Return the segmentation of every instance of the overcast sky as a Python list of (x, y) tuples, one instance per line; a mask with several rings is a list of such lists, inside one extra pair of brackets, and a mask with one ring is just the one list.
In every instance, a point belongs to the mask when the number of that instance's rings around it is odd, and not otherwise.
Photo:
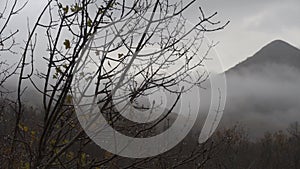
[[(224, 30), (217, 33), (216, 32), (207, 34), (208, 38), (215, 41), (220, 41), (220, 43), (216, 49), (223, 62), (225, 69), (233, 66), (247, 57), (251, 56), (262, 47), (273, 40), (278, 39), (286, 41), (299, 48), (300, 46), (300, 0), (244, 0), (200, 0), (196, 3), (200, 5), (207, 14), (211, 14), (217, 11), (218, 15), (215, 19), (223, 22), (223, 23), (229, 20), (231, 21), (230, 25)], [(196, 10), (196, 6), (194, 6), (193, 10)], [(193, 11), (192, 18), (195, 13)]]
[[(250, 0), (198, 0), (194, 6), (187, 12), (188, 19), (192, 22), (196, 15), (200, 5), (207, 14), (211, 14), (217, 11), (218, 15), (215, 19), (223, 22), (224, 23), (229, 20), (232, 22), (227, 26), (225, 30), (207, 34), (207, 36), (210, 40), (219, 41), (221, 43), (217, 46), (216, 51), (221, 58), (225, 69), (233, 66), (247, 57), (251, 56), (262, 47), (273, 40), (277, 39), (281, 39), (286, 41), (297, 47), (300, 47), (300, 0)], [(15, 27), (24, 28), (27, 23), (26, 17), (31, 18), (30, 21), (34, 21), (34, 16), (37, 17), (40, 12), (42, 7), (47, 1), (39, 1), (29, 0), (28, 6), (22, 11), (22, 15), (18, 16), (18, 19), (13, 21), (12, 25), (18, 25)], [(0, 1), (0, 5), (2, 6), (4, 2)], [(26, 36), (25, 32), (22, 36)]]

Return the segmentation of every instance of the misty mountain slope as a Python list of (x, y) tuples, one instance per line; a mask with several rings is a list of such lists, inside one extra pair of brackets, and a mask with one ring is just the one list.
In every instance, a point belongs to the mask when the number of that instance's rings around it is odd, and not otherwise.
[(300, 50), (297, 48), (281, 40), (275, 40), (265, 46), (251, 57), (248, 58), (244, 61), (238, 64), (232, 68), (227, 71), (226, 70), (226, 74), (230, 74), (234, 72), (243, 73), (244, 73), (250, 70), (255, 71), (259, 71), (263, 69), (267, 64), (273, 64), (286, 65), (292, 68), (295, 68), (300, 70)]
[(251, 136), (260, 137), (267, 131), (284, 130), (292, 123), (296, 121), (300, 121), (300, 50), (285, 42), (277, 40), (268, 44), (251, 57), (232, 68), (226, 72), (228, 89), (227, 102), (222, 122), (223, 125), (233, 124), (236, 122), (241, 122), (249, 131)]

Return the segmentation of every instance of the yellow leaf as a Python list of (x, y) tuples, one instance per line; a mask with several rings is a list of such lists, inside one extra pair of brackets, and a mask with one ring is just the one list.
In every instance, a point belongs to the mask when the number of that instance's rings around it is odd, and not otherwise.
[(124, 54), (123, 53), (119, 53), (118, 56), (120, 59)]
[(53, 138), (50, 142), (51, 145), (54, 145), (56, 142)]
[(76, 2), (75, 6), (71, 7), (71, 11), (73, 12), (77, 12), (81, 10), (81, 9)]
[(28, 127), (26, 126), (24, 126), (23, 129), (26, 133), (28, 131)]
[(18, 126), (22, 131), (23, 129), (23, 128), (22, 124), (18, 124)]
[(107, 151), (104, 153), (104, 158), (107, 159), (111, 158), (113, 155), (113, 154)]
[(26, 162), (24, 168), (25, 169), (30, 169), (30, 163), (28, 162)]
[(54, 152), (56, 155), (59, 151), (59, 149), (57, 148), (56, 149), (55, 147)]
[(63, 144), (67, 144), (69, 142), (66, 138), (64, 141), (63, 139)]
[(67, 39), (64, 40), (66, 41), (62, 44), (64, 44), (66, 49), (67, 49), (71, 48), (70, 41)]
[(72, 152), (68, 152), (66, 156), (67, 156), (67, 160), (68, 158), (69, 160), (73, 158), (74, 158), (74, 153)]
[(37, 133), (35, 131), (31, 131), (31, 135), (35, 136), (34, 135)]
[(65, 69), (69, 66), (67, 64), (63, 64), (63, 66)]
[(67, 4), (67, 6), (63, 8), (64, 13), (67, 14), (69, 10), (69, 6)]
[(82, 164), (85, 164), (86, 160), (86, 155), (87, 154), (83, 153), (81, 155), (81, 160)]
[(71, 102), (72, 104), (72, 96), (71, 95), (67, 95), (66, 98), (66, 103), (70, 104)]
[(87, 24), (89, 27), (92, 27), (92, 20), (90, 19), (88, 19)]
[(55, 69), (57, 73), (61, 73), (62, 72), (60, 68), (61, 67), (56, 67)]

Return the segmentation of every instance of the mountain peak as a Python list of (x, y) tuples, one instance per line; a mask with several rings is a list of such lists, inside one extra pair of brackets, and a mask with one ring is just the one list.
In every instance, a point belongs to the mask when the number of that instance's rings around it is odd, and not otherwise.
[(280, 55), (284, 55), (287, 51), (291, 51), (291, 50), (293, 51), (298, 50), (296, 51), (300, 50), (290, 44), (282, 40), (275, 40), (271, 42), (265, 46), (259, 51), (257, 53), (261, 52), (265, 52), (270, 53), (268, 52), (275, 53), (276, 53)]
[(287, 45), (292, 46), (290, 44), (282, 40), (278, 39), (276, 40), (274, 40), (269, 43), (269, 45)]
[(233, 71), (238, 72), (242, 70), (240, 69), (247, 69), (251, 67), (255, 67), (255, 69), (259, 67), (265, 67), (263, 66), (269, 63), (273, 63), (282, 65), (286, 65), (300, 69), (300, 50), (297, 48), (286, 42), (282, 40), (274, 40), (262, 48), (256, 53), (251, 57), (248, 58), (244, 61), (238, 64), (234, 67), (228, 70), (227, 72)]

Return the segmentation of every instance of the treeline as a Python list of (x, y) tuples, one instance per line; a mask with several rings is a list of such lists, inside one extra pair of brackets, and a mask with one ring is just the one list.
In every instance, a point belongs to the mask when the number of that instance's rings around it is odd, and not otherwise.
[[(156, 157), (152, 157), (144, 159), (131, 159), (115, 156), (103, 150), (95, 144), (84, 134), (80, 135), (78, 140), (58, 156), (59, 158), (49, 168), (147, 168), (160, 169), (175, 168), (226, 169), (300, 169), (300, 135), (299, 124), (296, 122), (287, 129), (273, 133), (266, 133), (264, 137), (259, 139), (254, 140), (247, 136), (247, 131), (238, 125), (228, 129), (219, 129), (205, 144), (198, 144), (197, 141), (199, 134), (198, 132), (191, 132), (180, 144), (170, 151)], [(18, 126), (21, 136), (16, 141), (15, 152), (19, 159), (15, 166), (17, 168), (21, 168), (28, 169), (36, 156), (40, 137), (42, 137), (41, 122), (43, 118), (39, 110), (29, 106), (24, 106), (23, 114), (24, 118)], [(0, 160), (3, 167), (8, 162), (11, 149), (11, 139), (13, 138), (11, 134), (14, 129), (15, 123), (14, 103), (7, 100), (1, 102), (0, 110), (1, 114), (0, 121), (1, 126), (0, 131), (0, 153), (1, 155)], [(58, 139), (54, 137), (48, 141), (44, 148), (47, 154), (43, 154), (49, 158), (56, 154), (59, 149), (70, 141), (68, 138), (72, 138), (80, 128), (73, 111), (70, 107), (66, 110), (64, 120), (75, 118), (69, 128), (62, 129), (57, 125), (53, 130), (57, 131)], [(95, 161), (99, 161), (95, 167), (93, 161)]]
[(203, 168), (210, 169), (300, 169), (300, 130), (298, 122), (294, 122), (296, 123), (291, 124), (289, 128), (285, 130), (272, 133), (265, 133), (264, 137), (257, 139), (253, 141), (252, 139), (247, 136), (247, 132), (240, 127), (237, 126), (233, 128), (217, 132), (213, 139), (217, 141), (222, 140), (223, 144), (221, 144), (219, 153), (215, 154), (212, 159), (208, 163), (208, 165)]

